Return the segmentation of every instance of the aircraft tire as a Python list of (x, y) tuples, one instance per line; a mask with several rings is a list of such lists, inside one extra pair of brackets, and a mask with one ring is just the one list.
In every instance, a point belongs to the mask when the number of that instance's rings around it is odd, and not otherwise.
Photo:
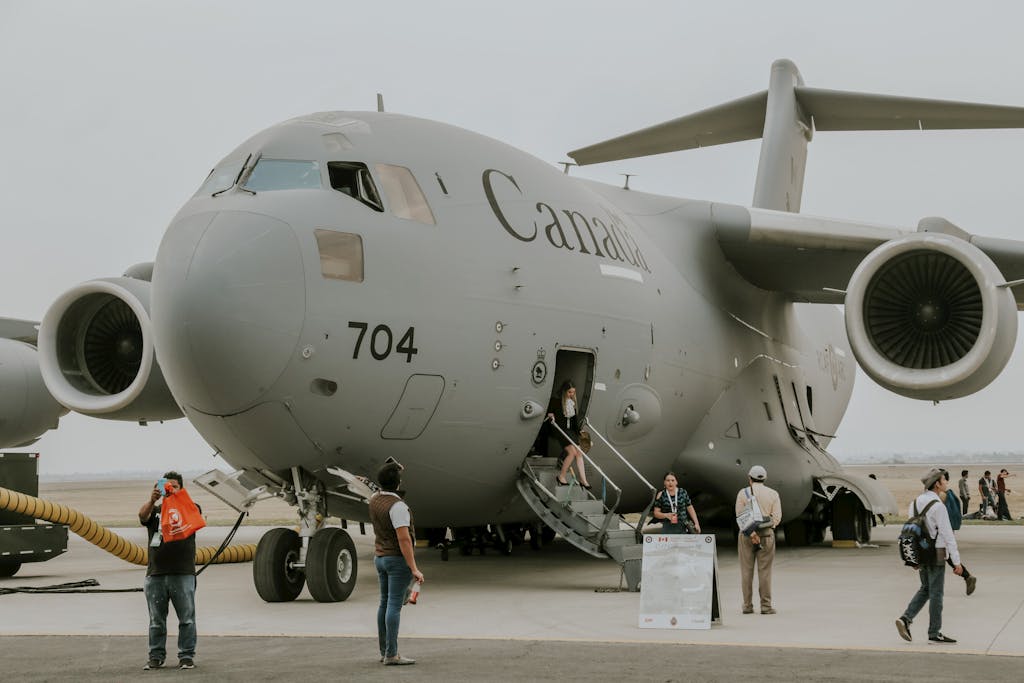
[(21, 567), (21, 562), (6, 562), (0, 562), (0, 578), (13, 576)]
[(307, 588), (315, 601), (323, 603), (344, 601), (350, 596), (355, 586), (358, 572), (357, 556), (355, 546), (350, 536), (345, 530), (335, 527), (327, 527), (317, 531), (310, 540), (307, 552), (305, 573)]
[(792, 547), (803, 547), (809, 545), (810, 537), (809, 522), (803, 519), (798, 519), (784, 525), (783, 527), (787, 546)]
[(529, 541), (530, 547), (534, 550), (540, 550), (543, 544), (541, 529), (541, 524), (535, 523), (529, 528)]
[(265, 533), (258, 544), (253, 563), (253, 577), (256, 591), (265, 602), (285, 602), (294, 600), (301, 592), (305, 581), (305, 576), (302, 570), (289, 566), (300, 559), (301, 539), (293, 529), (275, 528)]
[(855, 531), (856, 541), (861, 544), (866, 544), (870, 542), (872, 530), (872, 513), (861, 506), (855, 518)]

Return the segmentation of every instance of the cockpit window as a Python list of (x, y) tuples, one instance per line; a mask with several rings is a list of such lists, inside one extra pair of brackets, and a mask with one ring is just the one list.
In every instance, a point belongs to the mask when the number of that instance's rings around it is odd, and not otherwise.
[(225, 163), (213, 169), (199, 189), (196, 193), (198, 195), (209, 195), (226, 190), (232, 187), (239, 175), (246, 160), (245, 158), (239, 158)]
[(306, 189), (320, 189), (322, 185), (319, 162), (313, 161), (271, 159), (261, 158), (257, 163), (245, 183), (244, 188), (255, 192), (281, 190)]
[(377, 164), (375, 168), (381, 183), (382, 190), (387, 200), (389, 210), (398, 217), (431, 225), (436, 224), (431, 209), (416, 180), (408, 168), (386, 164)]
[(333, 189), (356, 199), (378, 212), (384, 211), (375, 185), (365, 164), (354, 162), (328, 162), (328, 173), (331, 185)]
[(361, 235), (322, 229), (315, 229), (315, 235), (319, 251), (322, 275), (326, 278), (358, 282), (363, 282), (363, 249)]

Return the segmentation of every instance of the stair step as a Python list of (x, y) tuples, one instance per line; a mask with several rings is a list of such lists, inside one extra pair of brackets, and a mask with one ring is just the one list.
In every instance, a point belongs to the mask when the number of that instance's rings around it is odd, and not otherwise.
[[(557, 501), (563, 502), (582, 502), (590, 500), (585, 490), (578, 486), (573, 484), (566, 486), (558, 486), (553, 477), (552, 478), (549, 490), (553, 490)], [(547, 486), (547, 482), (543, 482)]]
[(633, 543), (629, 545), (625, 545), (605, 547), (606, 551), (612, 559), (621, 564), (629, 560), (637, 560), (642, 559), (643, 553), (643, 548), (642, 544)]
[(573, 501), (571, 506), (574, 511), (580, 514), (603, 514), (605, 511), (603, 502), (598, 500), (591, 500)]
[(605, 538), (605, 547), (628, 545), (636, 543), (636, 532), (632, 529), (609, 529)]
[[(606, 516), (605, 512), (600, 514), (586, 514), (580, 515), (583, 519), (596, 529), (600, 529), (604, 524), (606, 520)], [(610, 525), (615, 524), (614, 520)]]

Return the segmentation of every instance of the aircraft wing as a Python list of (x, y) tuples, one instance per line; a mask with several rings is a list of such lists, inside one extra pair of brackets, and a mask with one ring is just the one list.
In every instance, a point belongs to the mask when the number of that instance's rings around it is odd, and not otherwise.
[(0, 338), (11, 339), (28, 343), (33, 345), (37, 344), (39, 322), (6, 318), (0, 318)]
[[(715, 204), (711, 210), (720, 246), (727, 259), (746, 280), (763, 289), (787, 293), (794, 301), (842, 304), (851, 275), (863, 259), (873, 250), (888, 241), (922, 232), (938, 232), (958, 237), (978, 248), (992, 260), (1009, 283), (1024, 278), (1024, 242), (972, 235), (943, 219), (926, 217), (915, 227), (888, 226), (762, 209), (747, 209)], [(1024, 310), (1024, 291), (1017, 287), (1014, 292), (1019, 310)]]

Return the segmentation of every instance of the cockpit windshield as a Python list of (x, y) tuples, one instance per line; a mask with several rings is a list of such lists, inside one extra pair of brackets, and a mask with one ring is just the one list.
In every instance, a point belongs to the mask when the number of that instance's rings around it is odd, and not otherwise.
[(238, 158), (224, 163), (211, 171), (207, 178), (196, 193), (198, 195), (209, 195), (226, 190), (232, 187), (239, 175), (246, 160), (245, 158)]
[(306, 189), (320, 189), (322, 185), (319, 162), (313, 161), (272, 159), (260, 158), (243, 187), (248, 190), (255, 192), (281, 190)]

